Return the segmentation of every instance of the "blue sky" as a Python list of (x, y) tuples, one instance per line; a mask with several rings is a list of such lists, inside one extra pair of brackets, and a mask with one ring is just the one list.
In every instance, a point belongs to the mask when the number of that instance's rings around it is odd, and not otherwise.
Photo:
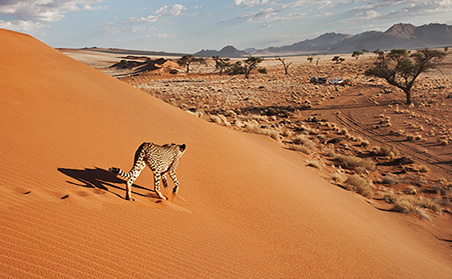
[(413, 1), (397, 0), (370, 0), (366, 1), (350, 0), (300, 0), (296, 1), (270, 0), (131, 0), (123, 1), (113, 0), (0, 0), (0, 28), (8, 29), (30, 34), (53, 47), (89, 47), (93, 46), (175, 52), (193, 53), (203, 49), (220, 49), (227, 45), (232, 45), (240, 49), (287, 45), (307, 39), (311, 39), (327, 32), (354, 34), (370, 30), (384, 31), (396, 23), (411, 23), (417, 26), (429, 23), (444, 23), (452, 25), (452, 0)]

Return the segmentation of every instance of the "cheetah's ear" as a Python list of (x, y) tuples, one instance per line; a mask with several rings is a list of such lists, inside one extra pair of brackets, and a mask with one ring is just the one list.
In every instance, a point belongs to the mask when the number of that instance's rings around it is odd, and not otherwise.
[(182, 153), (186, 148), (186, 145), (184, 144), (183, 144), (179, 146)]

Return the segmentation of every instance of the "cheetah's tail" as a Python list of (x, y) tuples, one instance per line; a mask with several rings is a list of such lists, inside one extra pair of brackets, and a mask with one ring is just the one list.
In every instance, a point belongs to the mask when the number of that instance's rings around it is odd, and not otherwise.
[(126, 173), (122, 170), (120, 168), (112, 167), (113, 168), (109, 168), (109, 172), (115, 173), (116, 174), (124, 178), (125, 179), (129, 179), (131, 175), (131, 173)]

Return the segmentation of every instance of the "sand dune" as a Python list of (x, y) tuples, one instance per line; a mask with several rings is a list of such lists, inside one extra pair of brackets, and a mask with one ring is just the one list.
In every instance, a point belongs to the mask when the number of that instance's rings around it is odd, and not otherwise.
[[(449, 247), (400, 216), (377, 210), (358, 196), (328, 184), (312, 169), (306, 169), (304, 156), (284, 149), (269, 138), (237, 132), (200, 120), (103, 73), (68, 57), (29, 36), (0, 29), (1, 77), (0, 120), (0, 178), (1, 250), (0, 273), (2, 278), (108, 278), (365, 278), (452, 278), (452, 264)], [(124, 200), (124, 181), (105, 171), (113, 165), (127, 170), (131, 167), (135, 150), (143, 140), (161, 144), (173, 142), (187, 144), (187, 153), (180, 161), (178, 176), (181, 183), (179, 195), (173, 198), (168, 190), (163, 191), (171, 200), (160, 202), (152, 190), (152, 172), (144, 170), (133, 189), (134, 203)]]

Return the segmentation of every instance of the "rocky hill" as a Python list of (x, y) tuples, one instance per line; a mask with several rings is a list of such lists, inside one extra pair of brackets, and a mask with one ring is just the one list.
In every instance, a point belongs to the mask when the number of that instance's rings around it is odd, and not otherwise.
[(385, 50), (396, 48), (405, 48), (409, 49), (441, 47), (452, 45), (452, 26), (444, 24), (440, 24), (434, 23), (417, 27), (411, 24), (406, 24), (400, 23), (394, 25), (384, 32), (376, 31), (367, 31), (356, 35), (352, 35), (333, 33), (326, 33), (314, 39), (310, 39), (298, 42), (291, 45), (276, 47), (269, 47), (265, 49), (251, 51), (250, 54), (255, 55), (278, 55), (319, 53), (345, 53), (365, 49), (371, 51), (378, 49)]
[(236, 58), (249, 56), (248, 55), (248, 53), (244, 51), (241, 51), (230, 45), (223, 48), (219, 51), (215, 50), (206, 50), (204, 49), (194, 54), (194, 56), (209, 57), (215, 56)]

